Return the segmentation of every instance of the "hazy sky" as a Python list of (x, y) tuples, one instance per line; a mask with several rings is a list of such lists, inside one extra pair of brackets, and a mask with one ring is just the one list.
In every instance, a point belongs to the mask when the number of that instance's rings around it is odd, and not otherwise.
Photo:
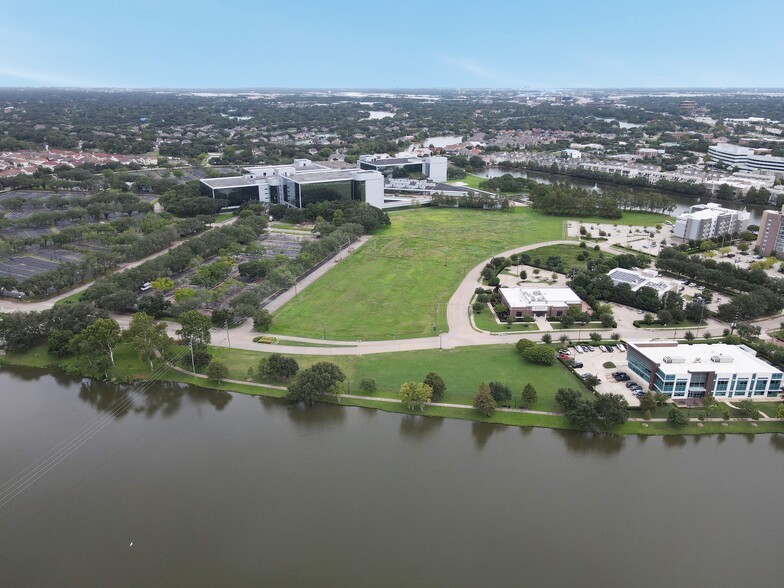
[(648, 2), (589, 0), (473, 0), (366, 2), (335, 0), (208, 0), (65, 0), (0, 1), (0, 86), (29, 86), (195, 87), (200, 88), (325, 87), (376, 88), (492, 87), (537, 88), (572, 87), (784, 87), (784, 1), (780, 0), (657, 0)]

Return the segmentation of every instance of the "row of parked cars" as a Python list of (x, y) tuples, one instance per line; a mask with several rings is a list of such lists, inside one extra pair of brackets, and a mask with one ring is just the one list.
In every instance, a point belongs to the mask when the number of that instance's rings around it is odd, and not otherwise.
[[(616, 350), (616, 349), (621, 352), (625, 352), (626, 348), (624, 344), (620, 343), (614, 345), (609, 344), (603, 345), (598, 346), (599, 350), (604, 353), (610, 353)], [(579, 353), (593, 352), (596, 348), (594, 346), (586, 345), (575, 345), (575, 350)]]

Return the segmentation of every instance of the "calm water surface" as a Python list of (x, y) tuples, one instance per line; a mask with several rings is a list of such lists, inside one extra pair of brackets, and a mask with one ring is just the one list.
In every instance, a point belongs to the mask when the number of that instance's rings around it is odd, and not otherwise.
[(716, 436), (701, 438), (611, 438), (404, 416), (363, 409), (320, 406), (307, 411), (278, 402), (175, 385), (154, 385), (115, 417), (106, 412), (126, 389), (22, 370), (0, 371), (0, 483), (4, 483), (85, 426), (105, 418), (108, 424), (73, 454), (0, 510), (0, 586), (619, 586), (777, 586), (784, 574), (781, 547), (784, 536), (784, 436)]

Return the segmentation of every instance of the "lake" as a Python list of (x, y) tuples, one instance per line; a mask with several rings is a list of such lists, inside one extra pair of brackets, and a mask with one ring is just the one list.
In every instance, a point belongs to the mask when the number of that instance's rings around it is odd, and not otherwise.
[[(623, 189), (634, 191), (641, 189), (612, 184), (608, 184), (562, 175), (556, 175), (533, 171), (522, 171), (495, 167), (489, 167), (483, 170), (474, 173), (481, 177), (490, 178), (509, 174), (515, 177), (526, 177), (541, 183), (550, 184), (556, 182), (565, 182), (571, 185), (586, 189), (596, 189), (601, 191), (603, 186), (608, 188)], [(719, 202), (723, 207), (736, 210), (746, 209), (750, 214), (750, 224), (760, 224), (763, 212), (776, 207), (752, 205), (747, 205), (735, 202)], [(698, 203), (714, 201), (706, 198), (700, 199), (690, 198), (680, 194), (665, 192), (675, 202), (676, 207), (672, 213), (673, 217), (688, 211), (690, 207)]]
[[(304, 409), (282, 402), (170, 384), (151, 384), (135, 396), (130, 389), (18, 368), (0, 371), (0, 493), (9, 489), (8, 481), (67, 440), (84, 443), (52, 470), (36, 470), (42, 476), (9, 503), (0, 495), (0, 586), (233, 586), (557, 586), (606, 587), (779, 585), (784, 568), (781, 556), (784, 435), (655, 438), (621, 438), (406, 416), (365, 409), (322, 406)], [(116, 414), (108, 412), (120, 398), (127, 400)]]

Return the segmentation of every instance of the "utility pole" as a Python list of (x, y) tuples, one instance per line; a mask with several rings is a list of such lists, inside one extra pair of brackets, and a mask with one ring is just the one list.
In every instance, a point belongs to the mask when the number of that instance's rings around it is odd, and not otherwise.
[(195, 362), (193, 349), (192, 338), (190, 338), (189, 341), (189, 345), (192, 362), (192, 372), (196, 373), (195, 372)]
[(225, 330), (226, 330), (227, 340), (227, 346), (229, 350), (231, 349), (231, 345), (230, 341), (229, 332), (228, 321), (226, 320), (224, 324)]

